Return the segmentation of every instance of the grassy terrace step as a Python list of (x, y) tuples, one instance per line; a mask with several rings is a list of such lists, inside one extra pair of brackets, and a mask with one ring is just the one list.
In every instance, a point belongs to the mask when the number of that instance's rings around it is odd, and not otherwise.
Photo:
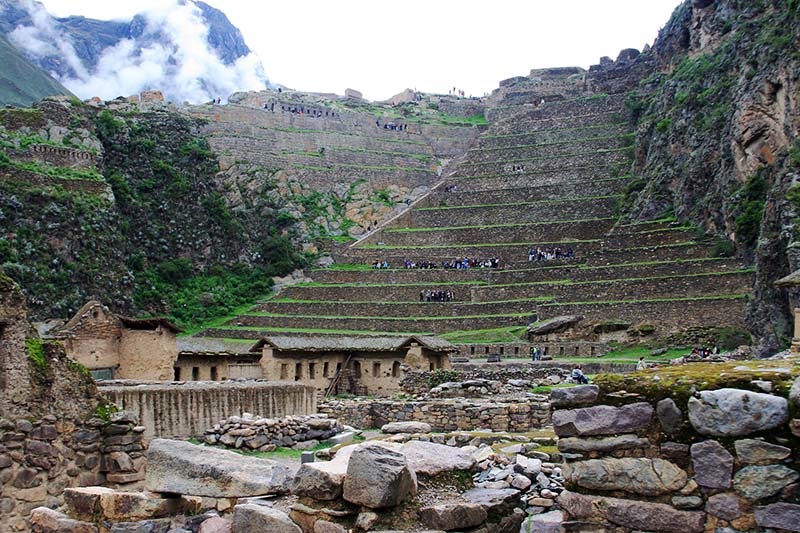
[(508, 118), (513, 118), (520, 121), (527, 119), (557, 119), (562, 118), (571, 119), (577, 116), (602, 113), (612, 111), (623, 112), (625, 94), (618, 94), (586, 98), (582, 97), (569, 99), (548, 101), (542, 105), (535, 105), (534, 102), (520, 104), (500, 105), (487, 109), (486, 114), (488, 120), (495, 122)]
[[(327, 300), (275, 300), (261, 304), (254, 310), (245, 315), (257, 315), (265, 312), (269, 316), (370, 316), (400, 318), (421, 315), (440, 318), (479, 316), (504, 316), (529, 313), (535, 310), (538, 304), (551, 301), (552, 298), (522, 298), (514, 300), (483, 302), (422, 302), (418, 300), (406, 301), (387, 301), (377, 298), (373, 301)], [(413, 288), (409, 293), (413, 296), (417, 296), (419, 291)], [(456, 291), (454, 296), (459, 297), (460, 293)], [(350, 298), (355, 291), (350, 290)], [(396, 290), (390, 294), (401, 292)], [(463, 295), (469, 297), (469, 292)]]
[(413, 208), (412, 212), (429, 211), (442, 211), (464, 209), (471, 209), (493, 207), (514, 207), (535, 206), (566, 203), (576, 203), (610, 199), (616, 199), (621, 198), (625, 195), (619, 194), (612, 195), (603, 195), (583, 196), (567, 198), (562, 198), (539, 200), (513, 202), (497, 203), (471, 204), (466, 205), (440, 206)]
[(244, 328), (240, 327), (234, 328), (217, 327), (204, 330), (199, 334), (203, 337), (219, 339), (243, 343), (254, 343), (258, 340), (271, 335), (284, 335), (288, 334), (301, 336), (332, 335), (382, 336), (431, 335), (433, 331), (380, 331), (314, 328), (277, 327), (273, 328)]
[(506, 269), (468, 269), (464, 270), (424, 269), (373, 269), (366, 265), (337, 265), (324, 269), (312, 269), (308, 273), (318, 285), (350, 283), (378, 283), (395, 284), (399, 283), (442, 284), (468, 282), (489, 284), (570, 279), (577, 281), (592, 279), (609, 279), (631, 277), (644, 277), (648, 275), (667, 275), (687, 272), (696, 272), (738, 270), (744, 268), (740, 261), (734, 258), (702, 258), (693, 260), (674, 260), (624, 263), (598, 266), (589, 264), (552, 262), (526, 263), (522, 267)]
[(495, 192), (507, 189), (535, 187), (540, 188), (551, 188), (555, 190), (559, 187), (595, 180), (611, 181), (618, 180), (624, 186), (633, 178), (629, 175), (620, 175), (618, 169), (610, 166), (602, 167), (565, 166), (564, 167), (535, 172), (488, 174), (482, 176), (459, 174), (449, 175), (444, 182), (449, 185), (457, 185), (458, 194), (471, 193)]
[(557, 160), (561, 161), (575, 158), (591, 156), (607, 156), (611, 157), (631, 151), (634, 145), (622, 146), (624, 147), (593, 150), (583, 150), (560, 154), (532, 157), (519, 157), (496, 160), (473, 162), (475, 161), (467, 161), (461, 164), (461, 169), (468, 168), (479, 168), (497, 166), (502, 166), (515, 163), (526, 164), (538, 163), (539, 162)]
[(615, 109), (605, 111), (581, 114), (577, 113), (571, 116), (548, 118), (515, 117), (511, 120), (501, 119), (492, 125), (486, 135), (480, 136), (487, 139), (533, 135), (540, 131), (548, 131), (567, 130), (575, 128), (582, 128), (594, 125), (605, 125), (611, 123), (616, 123), (624, 119), (624, 112)]
[(460, 185), (455, 192), (445, 192), (444, 187), (435, 189), (427, 196), (427, 205), (417, 204), (423, 207), (437, 207), (442, 205), (452, 207), (467, 205), (502, 204), (512, 198), (521, 199), (525, 201), (541, 201), (583, 196), (590, 190), (592, 196), (608, 196), (622, 193), (629, 179), (592, 179), (571, 181), (561, 184), (557, 187), (550, 185), (523, 185), (490, 190), (462, 191)]
[(320, 326), (329, 324), (331, 329), (386, 331), (408, 331), (412, 329), (442, 333), (449, 331), (473, 328), (478, 329), (527, 325), (533, 317), (529, 314), (500, 314), (496, 315), (483, 315), (463, 317), (384, 317), (356, 316), (348, 317), (326, 316), (300, 316), (296, 315), (276, 316), (249, 316), (238, 317), (234, 326), (224, 326), (224, 328), (235, 331), (244, 328), (256, 328), (262, 330), (268, 330), (276, 328), (314, 328), (325, 329)]
[(406, 167), (383, 165), (365, 165), (340, 163), (336, 164), (331, 164), (326, 161), (317, 165), (290, 163), (292, 168), (303, 169), (324, 172), (335, 172), (341, 169), (368, 170), (370, 171), (415, 172), (435, 174), (435, 171), (427, 167)]
[(572, 302), (539, 306), (540, 320), (562, 315), (581, 314), (587, 321), (604, 320), (626, 320), (639, 324), (656, 324), (665, 323), (678, 324), (682, 327), (724, 325), (744, 328), (744, 315), (746, 294), (719, 294), (690, 298), (666, 298), (618, 300), (583, 302)]
[[(383, 232), (373, 234), (369, 243), (383, 242), (385, 246), (409, 246), (443, 244), (451, 245), (481, 241), (495, 243), (529, 241), (546, 241), (556, 236), (563, 240), (584, 241), (601, 238), (616, 220), (611, 217), (591, 219), (587, 221), (577, 221), (565, 220), (540, 223), (516, 222), (518, 221), (546, 219), (559, 214), (538, 214), (525, 210), (515, 212), (503, 213), (502, 217), (494, 218), (513, 220), (512, 224), (489, 225), (470, 227), (455, 226), (439, 228), (413, 228), (421, 231)], [(448, 218), (443, 214), (433, 220), (425, 220), (429, 224), (435, 223), (460, 222), (469, 216), (450, 220), (441, 220)], [(563, 215), (579, 216), (581, 213), (564, 213)], [(586, 211), (598, 212), (597, 207)], [(479, 223), (484, 217), (476, 217)], [(610, 209), (599, 214), (607, 214)]]
[(516, 145), (524, 145), (536, 142), (543, 142), (547, 140), (565, 138), (574, 135), (578, 137), (587, 137), (627, 133), (630, 127), (628, 121), (609, 121), (609, 122), (557, 128), (544, 129), (508, 134), (483, 134), (478, 137), (478, 149), (490, 149), (496, 147), (500, 148), (511, 144)]
[(590, 145), (599, 144), (604, 144), (604, 141), (624, 141), (627, 146), (634, 140), (635, 133), (619, 133), (610, 135), (599, 135), (583, 137), (556, 139), (543, 142), (510, 145), (506, 146), (484, 147), (473, 148), (467, 151), (467, 157), (479, 154), (495, 154), (510, 151), (523, 151), (531, 149), (573, 145), (578, 144)]

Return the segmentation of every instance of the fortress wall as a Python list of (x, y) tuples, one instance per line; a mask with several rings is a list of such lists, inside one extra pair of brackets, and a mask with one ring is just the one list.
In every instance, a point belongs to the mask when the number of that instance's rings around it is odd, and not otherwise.
[(127, 382), (109, 382), (98, 387), (101, 394), (117, 406), (138, 416), (142, 425), (146, 427), (145, 437), (184, 438), (201, 435), (204, 431), (223, 419), (248, 412), (260, 417), (277, 418), (289, 415), (314, 414), (316, 398), (314, 388), (294, 383), (255, 381), (238, 382), (147, 383)]
[(466, 400), (462, 399), (421, 401), (371, 400), (366, 401), (346, 400), (330, 400), (319, 404), (319, 411), (337, 419), (342, 423), (359, 428), (380, 427), (386, 423), (402, 421), (428, 422), (434, 432), (453, 431), (474, 431), (480, 428), (490, 429), (494, 431), (528, 432), (544, 427), (550, 420), (550, 403), (537, 400), (523, 400), (506, 402), (493, 400)]

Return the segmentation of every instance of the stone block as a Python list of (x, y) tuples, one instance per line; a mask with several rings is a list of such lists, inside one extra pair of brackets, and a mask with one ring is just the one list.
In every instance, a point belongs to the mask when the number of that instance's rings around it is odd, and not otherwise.
[(445, 472), (461, 470), (471, 470), (476, 462), (470, 454), (457, 448), (431, 442), (413, 440), (404, 443), (400, 451), (406, 458), (409, 468), (417, 474), (422, 474), (432, 476)]
[(742, 436), (775, 428), (786, 422), (789, 416), (787, 399), (767, 394), (728, 388), (710, 391), (701, 391), (698, 396), (690, 398), (688, 403), (689, 419), (696, 432), (706, 435), (729, 437)]
[(64, 490), (64, 500), (69, 512), (70, 516), (82, 520), (93, 520), (99, 512), (100, 508), (99, 504), (101, 495), (113, 492), (113, 490), (105, 487), (92, 486), (94, 487), (68, 488)]
[(563, 533), (562, 525), (564, 518), (562, 511), (552, 511), (544, 513), (528, 516), (521, 525), (520, 533), (534, 532), (539, 533)]
[(146, 486), (150, 491), (223, 498), (254, 496), (287, 493), (290, 473), (286, 466), (269, 460), (244, 456), (228, 451), (199, 446), (184, 442), (161, 439), (154, 439), (150, 444), (147, 454)]
[(569, 463), (563, 466), (563, 475), (566, 482), (575, 486), (591, 490), (619, 490), (635, 494), (653, 496), (665, 494), (679, 490), (686, 484), (688, 477), (685, 471), (673, 463), (660, 459), (636, 458), (603, 458)]
[(705, 510), (709, 515), (720, 518), (724, 520), (731, 521), (735, 520), (742, 516), (747, 510), (748, 506), (740, 497), (733, 493), (720, 493), (711, 496), (707, 499)]
[(268, 531), (271, 533), (302, 533), (301, 528), (291, 520), (287, 514), (265, 505), (251, 504), (240, 504), (234, 507), (233, 520), (233, 532), (249, 532)]
[(754, 439), (742, 439), (734, 443), (737, 457), (740, 462), (747, 464), (755, 464), (760, 465), (779, 462), (791, 456), (791, 449), (786, 447)]
[(350, 456), (343, 486), (343, 498), (348, 501), (371, 508), (379, 508), (395, 506), (417, 493), (417, 482), (415, 473), (409, 468), (406, 458), (403, 454), (379, 445), (362, 445), (355, 449)]
[(591, 437), (568, 437), (557, 440), (558, 451), (572, 453), (597, 452), (606, 453), (624, 449), (641, 448), (647, 447), (650, 443), (647, 438), (641, 438), (634, 434), (627, 434), (618, 436), (593, 438)]
[(797, 480), (800, 476), (796, 471), (781, 465), (767, 465), (765, 466), (748, 466), (737, 471), (733, 479), (733, 485), (736, 492), (749, 500), (754, 501), (770, 497), (779, 493), (783, 488)]
[(569, 410), (558, 410), (553, 413), (553, 424), (556, 434), (560, 437), (609, 435), (633, 432), (647, 428), (651, 424), (654, 410), (648, 403), (642, 402), (619, 407), (603, 405)]
[(673, 435), (680, 427), (682, 423), (683, 416), (681, 411), (672, 398), (666, 398), (658, 401), (656, 408), (656, 413), (663, 430), (669, 435)]
[(61, 513), (46, 507), (37, 507), (30, 512), (30, 522), (34, 529), (38, 533), (99, 533), (97, 526), (92, 523), (72, 519)]
[(720, 444), (712, 439), (691, 445), (690, 451), (695, 472), (695, 480), (700, 486), (717, 489), (725, 489), (730, 487), (734, 461), (733, 456)]
[(177, 511), (180, 504), (180, 498), (163, 498), (156, 494), (147, 492), (128, 492), (112, 491), (99, 494), (99, 506), (103, 516), (111, 521), (133, 521), (164, 517)]
[(555, 388), (551, 391), (550, 396), (551, 404), (555, 407), (569, 407), (577, 405), (591, 404), (596, 401), (599, 395), (599, 387), (596, 385), (585, 385), (581, 386), (560, 388)]
[(776, 528), (793, 532), (800, 532), (800, 505), (782, 502), (772, 504), (762, 507), (755, 508), (755, 519), (758, 526), (768, 528)]
[(392, 422), (381, 427), (381, 431), (384, 433), (394, 434), (401, 433), (411, 434), (420, 433), (430, 433), (432, 429), (430, 424), (422, 422)]
[(447, 531), (458, 529), (460, 530), (477, 526), (484, 522), (488, 516), (487, 512), (480, 504), (458, 503), (444, 504), (424, 507), (419, 510), (419, 516), (421, 523), (427, 527)]

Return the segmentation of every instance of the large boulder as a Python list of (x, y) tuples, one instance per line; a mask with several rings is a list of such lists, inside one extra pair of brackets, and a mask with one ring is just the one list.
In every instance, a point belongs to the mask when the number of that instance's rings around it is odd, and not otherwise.
[(401, 453), (380, 445), (369, 444), (360, 446), (353, 451), (350, 457), (343, 486), (343, 498), (349, 502), (371, 508), (379, 508), (396, 506), (417, 492), (417, 482), (416, 475), (409, 467), (405, 456)]
[(234, 507), (233, 526), (233, 531), (238, 532), (262, 532), (277, 533), (302, 533), (301, 528), (292, 521), (287, 514), (266, 505), (251, 504), (239, 504)]
[(620, 407), (604, 405), (568, 410), (558, 410), (554, 412), (552, 417), (555, 432), (559, 437), (609, 435), (633, 432), (647, 428), (651, 423), (653, 416), (653, 407), (648, 403), (640, 402)]
[(574, 387), (554, 388), (550, 394), (550, 399), (553, 406), (560, 407), (565, 407), (584, 404), (590, 404), (597, 400), (599, 393), (599, 387), (596, 385), (583, 385)]
[(581, 494), (565, 490), (557, 497), (557, 502), (563, 510), (567, 512), (570, 520), (592, 520), (601, 519), (626, 528), (645, 531), (656, 531), (670, 533), (702, 533), (705, 528), (705, 513), (698, 511), (680, 511), (669, 505), (644, 501), (605, 497)]
[(147, 453), (147, 466), (145, 484), (147, 489), (154, 492), (223, 498), (233, 498), (286, 493), (291, 475), (289, 468), (274, 461), (241, 455), (230, 451), (195, 445), (181, 441), (162, 439), (154, 439), (150, 444)]
[(680, 489), (686, 484), (688, 477), (685, 471), (671, 462), (660, 459), (636, 458), (604, 458), (575, 462), (564, 465), (563, 472), (564, 479), (569, 483), (590, 490), (620, 490), (635, 494), (653, 496), (670, 493)]
[(727, 388), (717, 390), (700, 392), (698, 397), (690, 398), (688, 404), (689, 420), (696, 431), (702, 434), (721, 437), (742, 436), (775, 428), (785, 423), (789, 416), (787, 399), (781, 397), (737, 389)]
[(488, 515), (486, 510), (481, 505), (472, 503), (454, 503), (450, 504), (443, 504), (420, 508), (419, 513), (420, 520), (422, 524), (429, 528), (447, 531), (458, 529), (461, 530), (479, 525), (485, 521)]
[(554, 317), (538, 323), (532, 324), (528, 326), (528, 333), (532, 335), (545, 335), (551, 333), (557, 333), (562, 332), (578, 324), (585, 317), (576, 315), (564, 315), (562, 316)]
[(419, 433), (430, 433), (432, 429), (430, 424), (422, 422), (394, 422), (386, 424), (380, 428), (383, 433), (395, 434), (400, 433), (412, 434)]
[(405, 455), (409, 468), (417, 474), (422, 474), (432, 476), (445, 472), (460, 470), (471, 470), (475, 465), (475, 459), (467, 452), (457, 448), (435, 443), (412, 440), (402, 445), (401, 453)]
[(308, 497), (318, 500), (334, 500), (339, 498), (342, 494), (344, 480), (347, 468), (347, 462), (324, 461), (324, 462), (303, 463), (292, 481), (291, 492), (296, 495), (303, 497)]

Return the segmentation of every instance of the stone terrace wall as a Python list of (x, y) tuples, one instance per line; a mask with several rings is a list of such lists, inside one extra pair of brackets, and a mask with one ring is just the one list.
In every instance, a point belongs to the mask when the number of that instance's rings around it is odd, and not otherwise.
[[(623, 380), (598, 380), (600, 391), (593, 385), (553, 391), (553, 427), (559, 438), (558, 447), (567, 461), (563, 471), (567, 489), (556, 499), (565, 514), (565, 530), (580, 532), (607, 530), (627, 533), (641, 530), (686, 533), (748, 531), (783, 530), (800, 532), (800, 506), (798, 502), (797, 440), (800, 419), (790, 420), (789, 401), (784, 397), (792, 381), (784, 374), (766, 369), (766, 377), (747, 374), (749, 362), (737, 366), (706, 365), (708, 374), (698, 374), (697, 385), (727, 373), (734, 388), (721, 388), (692, 394), (688, 385), (680, 387), (677, 374), (644, 372)], [(795, 408), (800, 397), (800, 383), (795, 383), (789, 396)], [(682, 376), (685, 385), (693, 378)], [(746, 374), (737, 377), (743, 368)]]
[(63, 489), (67, 487), (102, 485), (120, 487), (137, 487), (136, 483), (144, 479), (145, 449), (142, 441), (144, 428), (135, 424), (135, 419), (125, 413), (116, 413), (108, 424), (96, 418), (79, 426), (50, 414), (37, 421), (21, 418), (14, 420), (0, 419), (0, 531), (30, 531), (26, 519), (32, 509), (42, 505), (52, 507), (64, 504)]
[[(563, 380), (569, 377), (571, 369), (567, 365), (559, 366), (541, 366), (530, 364), (532, 365), (506, 366), (487, 366), (465, 365), (461, 368), (444, 371), (448, 377), (447, 381), (459, 382), (477, 379), (495, 381), (506, 383), (510, 380), (522, 380), (536, 382), (543, 382), (554, 376), (558, 376), (559, 380)], [(430, 391), (429, 380), (434, 373), (427, 371), (409, 371), (401, 380), (400, 385), (403, 391), (408, 394), (421, 394)], [(547, 384), (555, 384), (551, 382)]]
[(391, 422), (412, 421), (429, 423), (435, 432), (489, 429), (493, 431), (528, 432), (544, 427), (550, 420), (550, 403), (539, 399), (499, 400), (474, 400), (454, 399), (450, 400), (416, 401), (372, 400), (331, 400), (319, 404), (319, 411), (339, 420), (340, 422), (360, 428), (380, 427)]
[(100, 393), (117, 406), (138, 416), (146, 430), (145, 435), (148, 439), (154, 437), (173, 437), (184, 438), (202, 435), (205, 430), (223, 419), (248, 412), (260, 417), (276, 418), (291, 415), (313, 414), (316, 410), (316, 393), (315, 388), (295, 383), (258, 381), (254, 380), (238, 382), (148, 383), (126, 382), (109, 382), (99, 387)]

